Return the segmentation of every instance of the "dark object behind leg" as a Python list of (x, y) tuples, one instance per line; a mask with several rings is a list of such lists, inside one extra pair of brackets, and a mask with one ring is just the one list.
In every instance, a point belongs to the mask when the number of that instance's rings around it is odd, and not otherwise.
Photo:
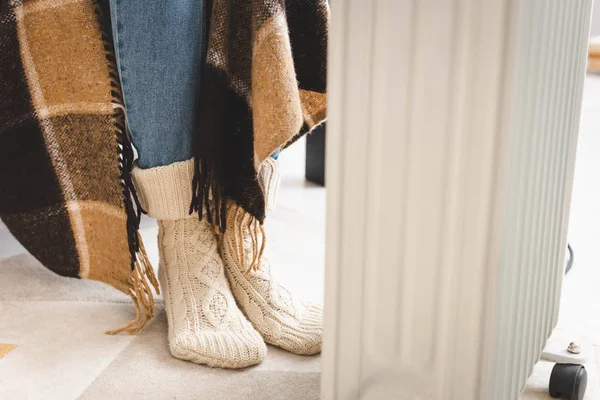
[(305, 176), (307, 180), (320, 185), (325, 186), (325, 150), (326, 128), (326, 124), (322, 124), (316, 128), (311, 134), (307, 135), (306, 144), (306, 159)]

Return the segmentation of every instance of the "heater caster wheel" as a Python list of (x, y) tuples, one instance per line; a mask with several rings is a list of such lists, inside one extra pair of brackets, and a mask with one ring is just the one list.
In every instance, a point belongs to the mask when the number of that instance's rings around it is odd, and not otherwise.
[(549, 386), (549, 393), (551, 397), (572, 400), (582, 400), (584, 396), (587, 384), (587, 373), (583, 365), (575, 364), (555, 364), (550, 377)]

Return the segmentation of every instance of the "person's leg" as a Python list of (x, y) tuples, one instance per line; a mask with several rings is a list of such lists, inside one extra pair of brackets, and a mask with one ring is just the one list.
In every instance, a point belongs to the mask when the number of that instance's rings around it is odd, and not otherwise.
[(267, 350), (264, 341), (238, 308), (225, 275), (223, 262), (218, 250), (218, 243), (214, 230), (205, 217), (200, 221), (197, 214), (189, 215), (189, 206), (191, 202), (191, 178), (193, 174), (193, 162), (184, 161), (165, 166), (145, 169), (135, 168), (132, 174), (142, 205), (150, 215), (158, 220), (159, 229), (158, 242), (160, 262), (158, 276), (163, 295), (168, 322), (168, 337), (170, 350), (174, 357), (214, 367), (233, 368), (242, 368), (259, 363), (264, 359)]
[(267, 352), (264, 341), (245, 318), (237, 306), (226, 279), (222, 260), (218, 252), (218, 242), (213, 229), (204, 218), (189, 214), (192, 192), (193, 163), (191, 147), (195, 124), (196, 94), (204, 44), (203, 25), (203, 0), (111, 0), (111, 17), (130, 135), (139, 157), (132, 174), (141, 203), (150, 216), (158, 219), (159, 229), (158, 245), (160, 257), (159, 278), (165, 301), (170, 349), (174, 357), (217, 367), (241, 368), (261, 362)]
[(124, 101), (127, 112), (128, 130), (139, 157), (137, 161), (140, 168), (156, 167), (190, 159), (192, 155), (192, 140), (195, 127), (195, 109), (197, 88), (199, 83), (205, 39), (203, 24), (204, 0), (180, 0), (176, 1), (154, 0), (111, 0), (111, 15), (115, 48), (124, 95)]
[[(304, 301), (291, 291), (279, 284), (273, 278), (269, 261), (264, 257), (258, 270), (247, 267), (252, 264), (254, 256), (251, 236), (243, 221), (245, 215), (234, 208), (228, 211), (226, 230), (221, 241), (221, 252), (233, 293), (242, 309), (266, 342), (297, 354), (308, 355), (320, 352), (322, 344), (322, 333), (323, 311), (320, 305)], [(259, 170), (259, 181), (265, 194), (265, 201), (268, 210), (274, 208), (279, 184), (279, 166), (276, 158), (272, 156), (264, 160)], [(245, 254), (238, 252), (240, 236), (235, 227), (242, 227), (242, 241), (247, 250)]]
[(279, 189), (280, 179), (280, 171), (278, 158), (280, 151), (278, 151), (265, 160), (264, 160), (259, 169), (258, 174), (258, 180), (262, 188), (265, 198), (265, 206), (267, 211), (275, 210), (277, 194)]
[(258, 179), (265, 196), (265, 206), (267, 211), (274, 210), (276, 203), (276, 199), (279, 187), (280, 180), (279, 165), (278, 159), (281, 153), (281, 149), (277, 149), (271, 156), (264, 161), (258, 171)]

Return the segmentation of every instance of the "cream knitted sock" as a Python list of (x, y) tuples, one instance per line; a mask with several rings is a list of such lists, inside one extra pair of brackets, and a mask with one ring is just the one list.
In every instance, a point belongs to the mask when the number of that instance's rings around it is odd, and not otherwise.
[[(227, 276), (233, 293), (240, 307), (254, 326), (268, 343), (282, 348), (293, 353), (303, 355), (312, 355), (320, 352), (322, 343), (322, 307), (317, 304), (306, 302), (272, 279), (270, 264), (264, 256), (260, 266), (256, 271), (250, 268), (254, 254), (253, 241), (247, 228), (245, 212), (239, 207), (235, 206), (228, 213), (227, 228), (220, 246)], [(240, 229), (244, 248), (242, 252), (240, 240)]]
[[(260, 268), (254, 271), (251, 267), (259, 243), (253, 243), (249, 227), (248, 216), (240, 206), (230, 206), (227, 218), (227, 228), (223, 236), (220, 247), (227, 275), (235, 298), (247, 317), (261, 334), (267, 343), (280, 347), (295, 354), (306, 355), (315, 354), (321, 352), (323, 311), (320, 305), (304, 301), (274, 280), (271, 273), (270, 261), (263, 257)], [(279, 180), (278, 162), (269, 158), (260, 167), (259, 178), (266, 196), (266, 203), (273, 206)]]
[(174, 357), (213, 367), (232, 368), (241, 368), (256, 364), (263, 360), (267, 350), (264, 342), (236, 305), (224, 273), (223, 263), (218, 253), (218, 242), (212, 227), (204, 219), (200, 221), (197, 215), (190, 216), (188, 212), (191, 201), (191, 181), (193, 174), (193, 161), (188, 161), (150, 169), (134, 168), (133, 176), (142, 205), (151, 216), (159, 220), (159, 233), (158, 240), (160, 257), (159, 278), (164, 297), (168, 323), (169, 348)]
[(276, 200), (280, 182), (279, 161), (269, 157), (261, 164), (258, 173), (259, 183), (261, 186), (265, 195), (265, 205), (267, 210), (274, 210), (276, 205)]

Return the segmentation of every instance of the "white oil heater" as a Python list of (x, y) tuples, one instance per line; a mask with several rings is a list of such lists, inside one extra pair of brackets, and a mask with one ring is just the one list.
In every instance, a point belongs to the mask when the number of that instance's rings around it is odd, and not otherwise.
[(322, 378), (322, 399), (358, 399), (517, 400), (556, 323), (566, 248), (566, 238), (592, 0), (343, 0), (332, 2), (332, 23), (329, 47), (329, 111), (327, 155), (328, 192), (325, 342)]

